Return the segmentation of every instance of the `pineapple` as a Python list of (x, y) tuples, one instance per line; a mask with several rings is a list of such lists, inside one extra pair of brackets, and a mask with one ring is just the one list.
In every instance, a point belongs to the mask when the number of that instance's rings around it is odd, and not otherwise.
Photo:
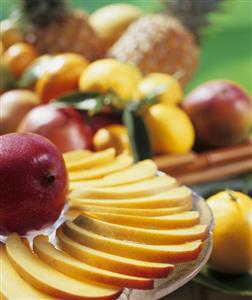
[(64, 0), (22, 0), (22, 13), (25, 20), (24, 24), (25, 40), (29, 43), (33, 44), (39, 50), (41, 54), (48, 53), (75, 52), (74, 53), (80, 54), (90, 61), (103, 57), (103, 51), (102, 42), (89, 23), (88, 18), (83, 11), (73, 11), (68, 8)]
[(145, 16), (135, 21), (108, 51), (107, 56), (112, 57), (125, 62), (129, 62), (138, 66), (144, 74), (158, 72), (173, 74), (177, 74), (182, 85), (184, 87), (188, 84), (193, 74), (197, 67), (199, 59), (199, 31), (203, 26), (207, 24), (207, 13), (212, 11), (217, 7), (217, 3), (221, 0), (162, 0), (168, 12), (167, 14), (154, 14)]

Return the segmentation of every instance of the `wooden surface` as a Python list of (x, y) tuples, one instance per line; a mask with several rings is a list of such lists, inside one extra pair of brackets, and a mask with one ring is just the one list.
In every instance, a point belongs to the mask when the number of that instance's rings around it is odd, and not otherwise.
[(243, 144), (230, 147), (213, 150), (199, 153), (194, 152), (184, 155), (168, 155), (155, 157), (154, 159), (158, 166), (158, 169), (175, 177), (183, 184), (189, 185), (207, 182), (226, 177), (240, 174), (248, 172), (252, 172), (252, 142), (248, 142)]

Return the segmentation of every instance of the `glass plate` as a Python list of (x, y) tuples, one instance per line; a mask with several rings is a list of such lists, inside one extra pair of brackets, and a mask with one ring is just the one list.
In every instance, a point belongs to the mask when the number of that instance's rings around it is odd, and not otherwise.
[[(210, 256), (212, 244), (213, 217), (209, 208), (207, 204), (204, 199), (193, 193), (193, 210), (199, 211), (200, 215), (200, 223), (208, 226), (208, 230), (209, 234), (207, 239), (204, 241), (203, 248), (197, 259), (191, 262), (175, 264), (176, 268), (167, 278), (155, 280), (155, 285), (154, 289), (147, 291), (131, 289), (124, 289), (123, 293), (117, 300), (157, 300), (171, 293), (189, 281), (198, 274), (205, 264)], [(56, 244), (55, 233), (56, 229), (66, 220), (64, 213), (67, 209), (67, 205), (66, 205), (60, 217), (55, 224), (43, 230), (30, 232), (27, 237), (31, 245), (33, 239), (35, 235), (42, 234), (47, 235), (52, 243)], [(0, 236), (0, 241), (5, 242), (6, 236)]]
[(147, 291), (139, 290), (135, 290), (125, 289), (123, 293), (118, 300), (157, 300), (168, 295), (176, 290), (185, 284), (197, 275), (204, 266), (208, 260), (211, 253), (212, 247), (213, 216), (210, 209), (204, 199), (193, 193), (193, 210), (199, 211), (200, 215), (200, 223), (208, 226), (208, 230), (209, 234), (207, 239), (203, 242), (203, 248), (200, 254), (196, 260), (189, 262), (185, 263), (181, 263), (175, 264), (176, 267), (172, 273), (165, 279), (159, 279), (155, 281), (155, 285), (154, 289)]

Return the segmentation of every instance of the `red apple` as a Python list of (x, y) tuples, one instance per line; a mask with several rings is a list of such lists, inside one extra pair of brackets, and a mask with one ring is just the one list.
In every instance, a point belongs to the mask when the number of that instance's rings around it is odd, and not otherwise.
[(0, 136), (0, 200), (0, 233), (5, 234), (9, 232), (16, 232), (23, 234), (30, 230), (37, 230), (45, 226), (54, 222), (59, 216), (64, 205), (68, 187), (67, 173), (64, 161), (62, 155), (55, 146), (50, 141), (43, 137), (35, 134), (25, 134), (13, 133)]
[(207, 82), (201, 85), (192, 91), (185, 100), (183, 104), (183, 108), (188, 114), (193, 122), (198, 140), (202, 145), (215, 147), (233, 145), (241, 142), (247, 138), (252, 122), (252, 104), (250, 96), (238, 85), (234, 82), (221, 80)]
[(90, 128), (84, 122), (80, 115), (77, 111), (70, 107), (58, 107), (52, 104), (47, 104), (35, 108), (28, 113), (22, 121), (18, 128), (18, 132), (25, 133), (29, 132), (33, 132), (41, 135), (47, 138), (53, 142), (59, 149), (62, 153), (69, 151), (79, 149), (92, 149), (92, 132)]

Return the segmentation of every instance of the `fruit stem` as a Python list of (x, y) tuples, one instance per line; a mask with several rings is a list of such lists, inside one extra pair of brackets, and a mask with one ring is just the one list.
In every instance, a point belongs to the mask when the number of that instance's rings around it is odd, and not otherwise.
[(229, 189), (226, 189), (226, 191), (228, 194), (231, 200), (236, 202), (237, 199), (235, 197), (232, 193), (233, 192)]

